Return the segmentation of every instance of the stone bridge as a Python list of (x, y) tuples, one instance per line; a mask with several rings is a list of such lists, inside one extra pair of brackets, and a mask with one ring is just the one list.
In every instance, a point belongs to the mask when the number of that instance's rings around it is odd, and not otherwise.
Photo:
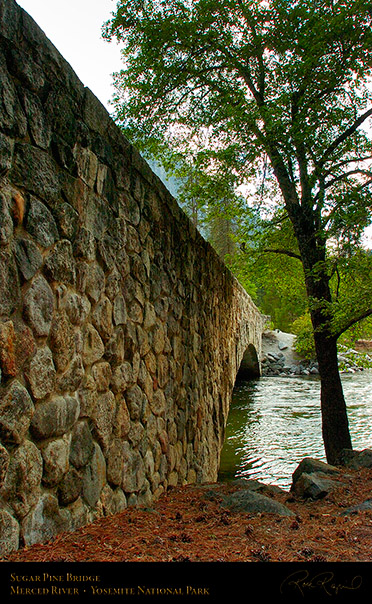
[(94, 95), (80, 82), (75, 73), (27, 13), (12, 0), (1, 0), (0, 7), (0, 530), (0, 550), (3, 555), (19, 547), (51, 539), (60, 531), (76, 529), (100, 516), (116, 513), (131, 505), (148, 505), (171, 485), (216, 480), (233, 386), (239, 369), (258, 376), (263, 319), (251, 299), (203, 239), (157, 177), (123, 135)]

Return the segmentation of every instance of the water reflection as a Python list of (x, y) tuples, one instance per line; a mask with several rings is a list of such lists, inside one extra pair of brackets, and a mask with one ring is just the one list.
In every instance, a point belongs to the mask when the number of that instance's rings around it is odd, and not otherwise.
[[(318, 377), (266, 377), (253, 381), (236, 383), (228, 421), (226, 438), (222, 453), (219, 478), (223, 480), (239, 477), (255, 478), (262, 481), (288, 488), (291, 483), (291, 476), (300, 461), (307, 456), (325, 460), (321, 431), (320, 396), (320, 386)], [(361, 449), (372, 446), (371, 420), (372, 416), (372, 372), (366, 371), (352, 375), (344, 374), (342, 378), (348, 413), (352, 441), (354, 449)]]

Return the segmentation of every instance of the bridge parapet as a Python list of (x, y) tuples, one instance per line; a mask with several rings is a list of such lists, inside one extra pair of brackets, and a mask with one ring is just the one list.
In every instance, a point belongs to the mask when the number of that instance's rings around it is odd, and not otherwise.
[(129, 505), (149, 505), (171, 485), (215, 480), (233, 386), (245, 352), (251, 345), (260, 356), (262, 317), (247, 294), (206, 243), (150, 168), (123, 136), (106, 111), (28, 15), (12, 0), (2, 0), (0, 7), (0, 56), (1, 68), (0, 123), (0, 439), (0, 551), (2, 555), (18, 548), (20, 541), (28, 545), (51, 538), (61, 531), (74, 529), (100, 516), (117, 513)]

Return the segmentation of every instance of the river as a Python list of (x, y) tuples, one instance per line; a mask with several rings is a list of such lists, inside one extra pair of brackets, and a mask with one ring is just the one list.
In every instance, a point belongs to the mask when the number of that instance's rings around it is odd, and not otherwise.
[[(321, 430), (320, 397), (320, 385), (319, 378), (311, 376), (297, 377), (263, 377), (257, 380), (237, 383), (234, 389), (233, 398), (228, 419), (225, 442), (222, 452), (219, 476), (219, 480), (228, 480), (234, 478), (252, 478), (288, 489), (291, 483), (291, 475), (304, 457), (313, 457), (325, 461)], [(354, 449), (372, 448), (372, 370), (342, 375), (343, 388), (347, 406), (350, 432)]]

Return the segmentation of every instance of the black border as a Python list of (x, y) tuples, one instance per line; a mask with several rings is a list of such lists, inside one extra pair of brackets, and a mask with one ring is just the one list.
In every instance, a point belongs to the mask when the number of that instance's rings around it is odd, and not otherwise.
[(2, 562), (0, 566), (2, 593), (1, 602), (18, 602), (23, 603), (48, 602), (93, 602), (102, 603), (129, 602), (135, 604), (145, 602), (203, 602), (207, 604), (218, 602), (237, 601), (242, 603), (271, 598), (273, 603), (317, 602), (370, 602), (372, 593), (372, 567), (370, 563), (265, 563), (193, 562), (147, 563), (125, 562), (101, 563), (97, 562), (79, 563), (22, 563)]

